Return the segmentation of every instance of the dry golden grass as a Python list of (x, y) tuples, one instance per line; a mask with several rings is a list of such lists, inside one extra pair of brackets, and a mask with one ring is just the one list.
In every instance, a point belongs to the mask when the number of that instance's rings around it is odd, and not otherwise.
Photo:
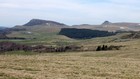
[(28, 56), (24, 55), (1, 55), (0, 58), (0, 79), (140, 79), (140, 55), (138, 50), (136, 51), (131, 51), (127, 52), (122, 51), (118, 52), (118, 51), (95, 52), (67, 53), (62, 53), (56, 54), (52, 53), (46, 54), (32, 55)]
[(0, 79), (140, 79), (140, 44), (139, 40), (137, 40), (133, 41), (120, 43), (111, 43), (113, 44), (124, 45), (128, 46), (123, 49), (118, 51), (112, 51), (92, 52), (78, 52), (60, 53), (46, 53), (31, 55), (18, 55), (14, 54), (8, 55), (0, 55)]

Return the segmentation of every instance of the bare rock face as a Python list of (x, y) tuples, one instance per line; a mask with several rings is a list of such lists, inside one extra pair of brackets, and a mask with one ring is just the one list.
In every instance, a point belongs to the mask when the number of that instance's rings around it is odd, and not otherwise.
[(31, 20), (27, 23), (22, 26), (29, 26), (42, 25), (46, 24), (47, 25), (54, 25), (65, 26), (65, 24), (56, 22), (54, 21), (45, 20), (37, 19), (33, 19)]

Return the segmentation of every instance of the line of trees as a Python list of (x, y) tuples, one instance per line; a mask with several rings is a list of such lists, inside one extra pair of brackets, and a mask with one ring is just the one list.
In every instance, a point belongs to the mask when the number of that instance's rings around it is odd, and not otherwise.
[(105, 31), (95, 30), (87, 29), (83, 29), (69, 28), (62, 28), (60, 32), (59, 31), (59, 35), (64, 35), (71, 38), (78, 39), (88, 39), (98, 37), (102, 37), (115, 35), (117, 33)]

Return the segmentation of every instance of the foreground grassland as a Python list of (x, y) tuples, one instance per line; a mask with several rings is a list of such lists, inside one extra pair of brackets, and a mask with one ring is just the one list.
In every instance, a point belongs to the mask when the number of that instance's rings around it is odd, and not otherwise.
[(133, 40), (135, 41), (122, 42), (116, 43), (112, 43), (110, 44), (117, 45), (123, 45), (127, 46), (121, 49), (122, 50), (110, 51), (102, 51), (98, 52), (94, 51), (90, 52), (76, 52), (58, 53), (44, 53), (36, 54), (38, 53), (32, 54), (34, 53), (27, 54), (23, 52), (19, 52), (17, 55), (18, 52), (12, 53), (11, 51), (11, 54), (0, 55), (0, 79), (140, 79), (140, 40)]
[(138, 50), (134, 50), (130, 51), (117, 51), (93, 52), (89, 52), (69, 53), (57, 53), (59, 54), (51, 53), (47, 54), (29, 55), (1, 55), (0, 58), (0, 79), (140, 79), (140, 54)]

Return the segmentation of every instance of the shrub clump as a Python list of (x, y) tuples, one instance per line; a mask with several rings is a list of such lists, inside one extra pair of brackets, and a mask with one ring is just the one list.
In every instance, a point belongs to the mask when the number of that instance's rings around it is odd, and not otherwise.
[(96, 51), (100, 51), (113, 50), (120, 50), (121, 47), (124, 47), (122, 46), (118, 46), (110, 45), (112, 46), (103, 45), (99, 45), (101, 46), (97, 46)]

